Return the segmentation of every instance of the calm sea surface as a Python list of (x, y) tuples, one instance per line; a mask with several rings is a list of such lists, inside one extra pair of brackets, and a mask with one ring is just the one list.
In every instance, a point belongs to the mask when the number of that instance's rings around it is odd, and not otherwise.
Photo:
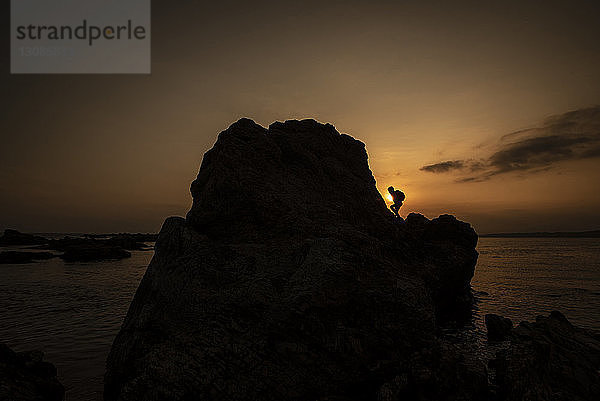
[(66, 389), (66, 401), (91, 401), (102, 400), (103, 378), (106, 359), (114, 338), (118, 331), (141, 279), (154, 252), (149, 251), (131, 251), (133, 257), (117, 261), (90, 263), (65, 263), (57, 258), (37, 263), (20, 265), (0, 265), (0, 342), (4, 342), (16, 351), (37, 350), (44, 351), (46, 359), (56, 365), (60, 380)]
[(574, 324), (591, 329), (600, 330), (600, 239), (586, 238), (480, 238), (478, 248), (480, 254), (472, 285), (478, 300), (479, 320), (487, 313), (496, 313), (512, 319), (515, 324), (525, 320), (535, 320), (535, 316), (555, 310), (561, 311)]
[[(48, 360), (57, 366), (60, 379), (67, 389), (66, 401), (94, 401), (102, 399), (102, 385), (105, 361), (113, 340), (127, 311), (130, 302), (152, 256), (152, 252), (133, 251), (132, 258), (119, 261), (92, 263), (65, 263), (58, 259), (23, 265), (0, 265), (0, 340), (18, 351), (39, 349), (44, 351)], [(478, 247), (480, 256), (473, 283), (478, 300), (475, 324), (481, 328), (484, 313), (498, 313), (511, 318), (516, 322), (533, 319), (538, 314), (557, 309), (578, 325), (600, 330), (600, 239), (513, 239), (481, 238)]]

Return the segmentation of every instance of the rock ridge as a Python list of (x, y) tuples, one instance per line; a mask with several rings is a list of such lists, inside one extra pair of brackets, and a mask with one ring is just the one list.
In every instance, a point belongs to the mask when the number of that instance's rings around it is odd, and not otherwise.
[[(439, 322), (450, 316), (447, 312), (468, 309), (472, 300), (470, 282), (477, 258), (477, 235), (470, 226), (447, 214), (432, 220), (412, 214), (403, 225), (392, 215), (375, 186), (364, 143), (337, 131), (334, 126), (311, 120), (276, 122), (265, 128), (248, 119), (241, 119), (219, 134), (216, 144), (205, 154), (197, 177), (191, 186), (193, 204), (185, 219), (176, 216), (165, 220), (155, 247), (156, 253), (138, 289), (108, 358), (105, 385), (105, 400), (171, 400), (204, 399), (253, 400), (372, 400), (403, 382), (401, 393), (425, 399), (438, 399), (454, 381), (442, 367), (457, 358), (444, 351), (435, 335)], [(465, 368), (459, 375), (469, 388), (459, 391), (473, 399), (482, 399), (486, 378)], [(417, 377), (421, 367), (441, 386), (427, 398), (427, 382)], [(407, 364), (414, 364), (416, 370), (406, 371)]]

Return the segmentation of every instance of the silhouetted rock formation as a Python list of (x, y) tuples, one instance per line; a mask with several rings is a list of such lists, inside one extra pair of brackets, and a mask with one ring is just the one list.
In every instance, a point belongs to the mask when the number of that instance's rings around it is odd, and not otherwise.
[(485, 314), (485, 323), (487, 330), (487, 335), (489, 340), (494, 341), (503, 341), (510, 335), (513, 325), (511, 320), (495, 314)]
[(48, 239), (42, 237), (29, 234), (22, 233), (16, 230), (6, 229), (3, 234), (0, 238), (0, 246), (10, 246), (33, 245), (39, 245), (43, 244), (48, 243)]
[(62, 401), (64, 396), (64, 388), (57, 379), (57, 375), (56, 368), (51, 363), (43, 361), (43, 353), (38, 351), (16, 353), (5, 345), (0, 343), (0, 400), (13, 401)]
[(0, 264), (18, 264), (31, 263), (38, 260), (45, 260), (53, 258), (57, 256), (49, 252), (32, 252), (10, 251), (2, 251), (0, 254)]
[(461, 363), (459, 354), (442, 346), (435, 336), (437, 322), (445, 318), (449, 308), (468, 308), (472, 299), (469, 285), (477, 258), (477, 236), (470, 226), (446, 215), (431, 221), (421, 216), (399, 225), (377, 191), (363, 143), (312, 120), (279, 122), (266, 129), (244, 118), (221, 133), (213, 148), (205, 154), (197, 179), (192, 184), (193, 205), (186, 218), (167, 218), (158, 237), (155, 255), (141, 283), (108, 358), (105, 385), (105, 400), (334, 400), (396, 399), (407, 395), (420, 400), (482, 399), (486, 389), (485, 366), (474, 370)]
[(468, 223), (460, 222), (452, 215), (442, 215), (430, 221), (421, 214), (412, 213), (407, 216), (405, 223), (406, 230), (414, 235), (417, 240), (412, 245), (424, 265), (417, 272), (423, 279), (432, 292), (438, 322), (445, 322), (451, 320), (463, 321), (470, 316), (470, 308), (474, 300), (470, 285), (470, 281), (474, 274), (478, 255), (475, 249), (478, 239), (477, 235)]
[[(102, 235), (87, 235), (83, 238), (76, 238), (67, 236), (61, 239), (49, 239), (8, 229), (0, 239), (0, 246), (39, 245), (33, 248), (40, 250), (51, 250), (63, 252), (59, 257), (69, 262), (84, 262), (128, 258), (132, 254), (127, 250), (148, 250), (152, 248), (142, 243), (156, 241), (156, 234), (129, 234), (125, 233)], [(48, 252), (40, 253), (13, 251), (2, 251), (0, 255), (0, 264), (7, 264), (30, 263), (36, 260), (48, 259), (57, 256)]]
[(561, 313), (554, 311), (548, 317), (538, 316), (535, 323), (523, 322), (513, 330), (510, 349), (498, 353), (497, 358), (490, 363), (495, 368), (501, 400), (512, 401), (530, 400), (573, 401), (596, 400), (600, 399), (600, 376), (597, 371), (600, 366), (600, 334), (587, 331), (573, 326)]

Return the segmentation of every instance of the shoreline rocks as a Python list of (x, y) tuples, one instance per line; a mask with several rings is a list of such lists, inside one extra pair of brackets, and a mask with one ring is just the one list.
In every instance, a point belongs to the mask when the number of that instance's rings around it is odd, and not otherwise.
[(86, 262), (108, 260), (116, 260), (130, 257), (133, 250), (140, 251), (152, 250), (153, 246), (148, 246), (143, 242), (152, 242), (156, 240), (158, 234), (144, 234), (140, 233), (134, 234), (125, 233), (113, 234), (85, 234), (83, 238), (66, 236), (60, 239), (49, 239), (8, 229), (0, 239), (0, 246), (18, 246), (33, 245), (28, 249), (57, 251), (63, 253), (58, 255), (48, 252), (28, 252), (24, 249), (18, 250), (0, 251), (0, 264), (18, 264), (29, 263), (39, 260), (49, 259), (53, 257), (59, 257), (67, 262)]
[(58, 380), (55, 366), (48, 362), (43, 361), (43, 353), (39, 351), (24, 352), (16, 353), (4, 344), (0, 343), (0, 399), (10, 401), (63, 401), (65, 390)]
[(513, 324), (511, 320), (495, 314), (486, 314), (484, 319), (487, 330), (487, 335), (489, 340), (494, 341), (502, 341), (506, 339), (511, 333), (513, 326)]
[(561, 312), (553, 311), (547, 316), (538, 316), (535, 322), (521, 322), (512, 332), (510, 339), (510, 347), (497, 353), (496, 358), (490, 362), (490, 366), (496, 370), (496, 377), (499, 399), (505, 401), (535, 400), (578, 401), (600, 399), (600, 375), (598, 374), (600, 366), (600, 333), (587, 330), (573, 326)]

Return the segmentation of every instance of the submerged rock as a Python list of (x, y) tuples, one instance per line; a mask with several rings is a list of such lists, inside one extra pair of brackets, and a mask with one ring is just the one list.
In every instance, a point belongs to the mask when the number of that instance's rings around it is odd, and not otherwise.
[(499, 352), (496, 359), (491, 362), (491, 366), (496, 369), (500, 400), (513, 401), (528, 400), (571, 401), (600, 400), (600, 334), (575, 327), (560, 312), (554, 311), (548, 317), (538, 316), (534, 323), (523, 322), (513, 330), (510, 347), (506, 350)]
[[(470, 399), (479, 399), (479, 392), (458, 389), (461, 382), (478, 383), (479, 374), (468, 369), (439, 369), (440, 363), (460, 356), (443, 349), (435, 337), (436, 326), (449, 308), (468, 308), (472, 299), (469, 285), (477, 258), (477, 236), (470, 226), (446, 215), (431, 221), (423, 217), (416, 226), (398, 223), (378, 192), (368, 162), (364, 144), (325, 125), (310, 120), (275, 123), (266, 129), (244, 118), (221, 133), (213, 148), (205, 154), (197, 179), (192, 184), (193, 205), (186, 218), (167, 218), (157, 239), (155, 255), (139, 287), (107, 360), (105, 400), (355, 400), (374, 399), (380, 394), (409, 394), (421, 400), (459, 399), (458, 394), (471, 394)], [(427, 383), (439, 383), (438, 392)]]
[(485, 314), (485, 323), (487, 330), (487, 335), (489, 340), (494, 341), (503, 341), (510, 335), (513, 325), (511, 320), (495, 314)]
[(16, 353), (4, 344), (0, 344), (0, 400), (15, 401), (63, 401), (65, 390), (58, 380), (56, 369), (51, 363), (43, 361), (43, 353), (38, 351)]

